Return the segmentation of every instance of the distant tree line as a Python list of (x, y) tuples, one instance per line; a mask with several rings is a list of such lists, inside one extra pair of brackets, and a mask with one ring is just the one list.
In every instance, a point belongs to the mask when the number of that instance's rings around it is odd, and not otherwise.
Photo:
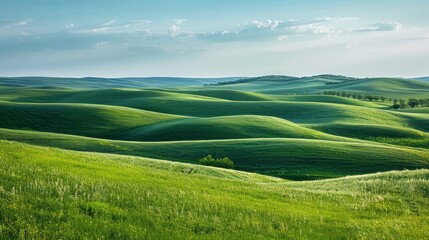
[(229, 85), (241, 83), (246, 83), (254, 81), (254, 79), (238, 79), (240, 80), (235, 80), (222, 82), (209, 84), (204, 84), (204, 86), (214, 86)]
[(326, 85), (333, 85), (338, 84), (351, 82), (356, 81), (363, 80), (360, 78), (349, 78), (351, 79), (342, 80), (344, 81), (334, 82), (328, 82), (324, 84)]
[(270, 76), (265, 76), (249, 78), (245, 78), (237, 80), (228, 81), (210, 84), (205, 84), (205, 86), (216, 86), (229, 85), (243, 83), (247, 83), (257, 81), (286, 81), (294, 79), (299, 79), (296, 77), (287, 76), (279, 75), (268, 75)]
[(372, 94), (368, 95), (361, 94), (355, 93), (350, 93), (342, 91), (324, 91), (323, 94), (325, 95), (329, 95), (343, 97), (356, 99), (361, 100), (366, 100), (371, 102), (375, 101), (376, 102), (380, 101), (383, 102), (388, 101), (392, 103), (393, 103), (392, 108), (395, 109), (402, 109), (410, 107), (412, 108), (419, 107), (429, 107), (429, 98), (420, 98), (422, 99), (412, 98), (408, 99), (408, 100), (392, 98), (387, 98), (383, 96), (373, 95)]

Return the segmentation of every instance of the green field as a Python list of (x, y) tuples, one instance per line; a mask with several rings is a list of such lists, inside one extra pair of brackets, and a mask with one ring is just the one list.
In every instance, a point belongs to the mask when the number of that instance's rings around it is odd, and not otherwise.
[(202, 238), (210, 239), (223, 238), (227, 239), (308, 238), (383, 238), (424, 239), (429, 229), (429, 208), (427, 202), (429, 195), (429, 170), (396, 172), (313, 182), (293, 182), (234, 171), (154, 160), (113, 155), (81, 153), (1, 141), (0, 150), (2, 185), (0, 189), (1, 203), (0, 225), (3, 238), (139, 238), (143, 236), (153, 239)]
[[(140, 78), (109, 79), (95, 78), (0, 78), (0, 239), (269, 239), (426, 239), (429, 228), (429, 107), (419, 107), (394, 110), (390, 99), (429, 98), (429, 83), (419, 79), (385, 78), (360, 79), (328, 75), (301, 78), (274, 76), (245, 79), (232, 78), (216, 79)], [(201, 165), (200, 159), (208, 155), (218, 158), (229, 157), (234, 163), (234, 169), (229, 170)], [(322, 94), (325, 90), (386, 97), (386, 101), (371, 101)]]

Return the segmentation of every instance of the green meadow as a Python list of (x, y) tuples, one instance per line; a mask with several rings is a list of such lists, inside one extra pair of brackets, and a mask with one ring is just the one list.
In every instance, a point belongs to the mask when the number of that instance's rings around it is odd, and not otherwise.
[[(125, 78), (121, 79), (85, 78), (80, 79), (48, 78), (0, 78), (0, 239), (427, 239), (429, 227), (429, 108), (423, 105), (411, 106), (411, 99), (429, 99), (429, 82), (398, 78), (370, 78), (360, 79), (329, 75), (298, 78), (281, 76), (272, 76), (244, 79)], [(233, 161), (234, 170), (202, 165), (200, 159), (209, 155), (219, 159), (227, 157)], [(384, 97), (375, 99), (350, 97), (358, 95)], [(395, 99), (404, 103), (398, 110), (393, 107)], [(325, 95), (327, 91), (343, 93), (338, 95)]]

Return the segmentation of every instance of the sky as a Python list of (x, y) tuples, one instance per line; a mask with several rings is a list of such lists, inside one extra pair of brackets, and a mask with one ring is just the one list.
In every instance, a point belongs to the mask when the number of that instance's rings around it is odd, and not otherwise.
[(381, 0), (327, 0), (323, 1), (309, 0), (294, 1), (284, 0), (220, 0), (214, 1), (192, 0), (90, 0), (0, 0), (0, 76), (141, 77), (156, 76), (206, 77), (279, 75), (300, 76), (323, 74), (337, 74), (359, 77), (391, 76), (400, 77), (429, 76), (429, 4), (427, 0), (391, 1)]

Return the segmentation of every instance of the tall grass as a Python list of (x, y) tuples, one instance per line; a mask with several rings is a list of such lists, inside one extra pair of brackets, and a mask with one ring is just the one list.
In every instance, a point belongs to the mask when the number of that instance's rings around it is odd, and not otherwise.
[(227, 170), (120, 156), (82, 153), (32, 146), (17, 143), (0, 141), (0, 239), (74, 239), (78, 238), (151, 239), (239, 239), (333, 239), (424, 239), (429, 229), (429, 170), (409, 171), (325, 181), (295, 183)]

